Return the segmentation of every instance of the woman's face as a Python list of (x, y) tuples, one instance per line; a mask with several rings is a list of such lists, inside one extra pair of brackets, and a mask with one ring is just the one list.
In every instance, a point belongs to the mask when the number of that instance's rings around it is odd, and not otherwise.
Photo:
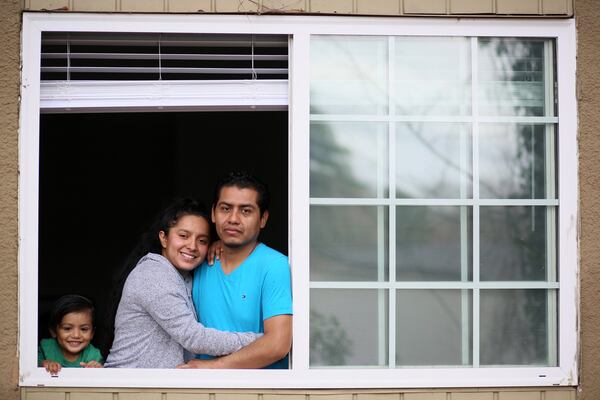
[(160, 230), (159, 237), (162, 247), (162, 255), (169, 260), (172, 265), (181, 272), (193, 271), (205, 258), (207, 253), (209, 242), (209, 225), (207, 220), (202, 217), (194, 215), (186, 215), (179, 218), (176, 224), (169, 229), (168, 234)]

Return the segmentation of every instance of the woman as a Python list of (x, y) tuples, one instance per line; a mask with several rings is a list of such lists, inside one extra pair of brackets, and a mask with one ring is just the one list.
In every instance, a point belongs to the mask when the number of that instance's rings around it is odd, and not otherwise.
[(169, 206), (160, 216), (136, 252), (147, 252), (129, 273), (125, 272), (126, 277), (114, 322), (114, 340), (104, 367), (174, 368), (192, 358), (194, 352), (218, 356), (235, 352), (258, 338), (261, 334), (224, 332), (205, 327), (198, 322), (191, 297), (192, 271), (205, 259), (209, 244), (210, 230), (207, 211), (197, 202), (190, 199), (181, 199)]

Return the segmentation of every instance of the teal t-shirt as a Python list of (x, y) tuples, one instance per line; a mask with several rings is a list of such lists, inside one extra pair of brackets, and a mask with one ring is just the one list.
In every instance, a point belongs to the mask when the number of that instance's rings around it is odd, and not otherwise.
[[(242, 264), (228, 275), (223, 272), (219, 261), (215, 261), (214, 265), (210, 266), (205, 262), (197, 268), (194, 274), (192, 297), (200, 322), (208, 327), (226, 331), (264, 333), (263, 321), (273, 316), (293, 313), (292, 305), (290, 269), (287, 256), (260, 243)], [(287, 357), (266, 368), (288, 368), (288, 362)], [(202, 359), (210, 356), (201, 355)]]
[(90, 343), (81, 353), (75, 361), (70, 361), (65, 358), (59, 345), (55, 338), (48, 338), (40, 340), (40, 345), (38, 349), (38, 364), (40, 367), (44, 360), (50, 360), (58, 363), (64, 367), (70, 367), (81, 368), (80, 363), (83, 362), (97, 361), (101, 363), (104, 361), (99, 350)]

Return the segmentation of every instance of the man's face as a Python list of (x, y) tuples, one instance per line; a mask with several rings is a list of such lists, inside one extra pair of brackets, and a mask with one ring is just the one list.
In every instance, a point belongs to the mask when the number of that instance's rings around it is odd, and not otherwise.
[(268, 213), (266, 210), (261, 217), (259, 207), (257, 203), (258, 194), (254, 189), (246, 188), (239, 188), (235, 186), (226, 186), (221, 189), (217, 203), (213, 206), (212, 215), (212, 220), (215, 224), (217, 233), (224, 246), (232, 248), (242, 248), (248, 246), (254, 246), (258, 239), (260, 231), (266, 224), (268, 217)]

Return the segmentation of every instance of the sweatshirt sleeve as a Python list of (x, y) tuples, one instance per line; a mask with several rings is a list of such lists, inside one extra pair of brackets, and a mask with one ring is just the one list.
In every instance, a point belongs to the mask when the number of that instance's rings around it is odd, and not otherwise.
[(206, 327), (197, 321), (195, 316), (186, 303), (186, 291), (179, 277), (165, 268), (173, 268), (172, 266), (162, 265), (158, 262), (151, 260), (147, 260), (147, 264), (139, 271), (144, 273), (137, 275), (131, 283), (140, 289), (135, 291), (138, 302), (146, 311), (174, 340), (191, 353), (200, 353), (218, 356), (232, 353), (251, 343), (263, 334), (254, 333), (226, 332)]

